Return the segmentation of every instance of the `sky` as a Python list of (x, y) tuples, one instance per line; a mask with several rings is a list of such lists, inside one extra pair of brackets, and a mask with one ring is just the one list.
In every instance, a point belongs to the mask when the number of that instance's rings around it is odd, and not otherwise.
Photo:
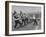
[(21, 10), (23, 13), (40, 13), (41, 11), (41, 7), (34, 6), (36, 7), (32, 6), (20, 6), (12, 5), (12, 12), (17, 11), (15, 12), (20, 13)]

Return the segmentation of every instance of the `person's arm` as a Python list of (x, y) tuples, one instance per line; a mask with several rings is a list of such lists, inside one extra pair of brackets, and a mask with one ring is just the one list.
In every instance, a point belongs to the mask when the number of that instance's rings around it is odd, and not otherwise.
[(21, 17), (17, 17), (17, 19), (15, 18), (13, 19), (17, 20), (21, 20)]
[(16, 20), (20, 20), (20, 18), (16, 18), (18, 19), (13, 19)]

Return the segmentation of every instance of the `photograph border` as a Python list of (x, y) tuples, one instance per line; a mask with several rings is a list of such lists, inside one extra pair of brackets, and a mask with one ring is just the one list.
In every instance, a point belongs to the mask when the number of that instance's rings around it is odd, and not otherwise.
[[(38, 2), (40, 3), (36, 2), (26, 2), (14, 1), (5, 1), (5, 34), (6, 36), (14, 36), (23, 35), (27, 35), (38, 34), (45, 34), (45, 3), (42, 3)], [(40, 33), (33, 33), (21, 34), (12, 34), (10, 35), (9, 32), (9, 3), (21, 3), (32, 4), (40, 4), (44, 6), (44, 20), (43, 18), (44, 22), (44, 32)]]

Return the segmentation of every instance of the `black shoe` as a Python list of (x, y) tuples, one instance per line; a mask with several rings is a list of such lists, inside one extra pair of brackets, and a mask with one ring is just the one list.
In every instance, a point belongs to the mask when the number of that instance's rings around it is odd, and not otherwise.
[(16, 28), (16, 26), (13, 27)]

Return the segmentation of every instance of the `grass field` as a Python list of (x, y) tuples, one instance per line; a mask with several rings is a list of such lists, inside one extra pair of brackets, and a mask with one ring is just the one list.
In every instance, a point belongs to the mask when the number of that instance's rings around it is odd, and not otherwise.
[(28, 24), (22, 27), (16, 28), (15, 29), (13, 24), (12, 29), (13, 31), (17, 31), (28, 30), (37, 30), (41, 29), (41, 20), (36, 22), (38, 22), (38, 25), (34, 25), (33, 26), (34, 22)]

